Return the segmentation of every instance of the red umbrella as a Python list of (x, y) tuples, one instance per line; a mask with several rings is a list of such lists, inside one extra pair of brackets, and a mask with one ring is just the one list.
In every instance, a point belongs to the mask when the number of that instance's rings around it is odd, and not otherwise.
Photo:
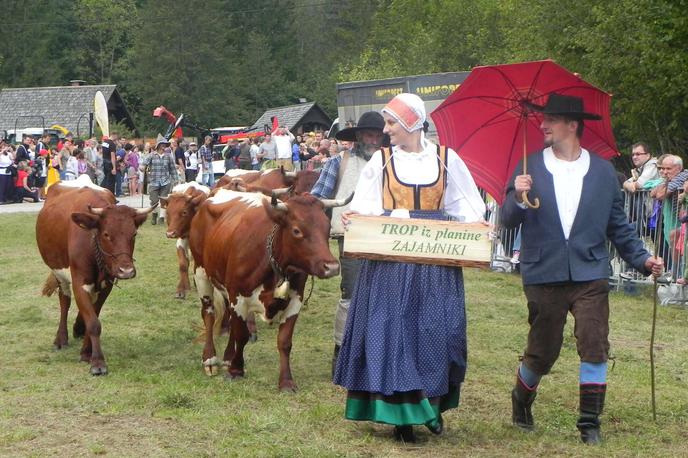
[(540, 130), (542, 115), (528, 108), (528, 104), (544, 105), (551, 93), (582, 97), (584, 110), (602, 116), (600, 121), (585, 121), (585, 128), (581, 143), (583, 147), (607, 159), (618, 155), (609, 117), (611, 95), (597, 88), (550, 60), (514, 64), (476, 67), (454, 93), (449, 96), (431, 115), (437, 129), (441, 143), (453, 148), (465, 162), (477, 184), (501, 204), (503, 200), (506, 185), (520, 160), (524, 161), (524, 173), (526, 168), (526, 152), (533, 152), (542, 146), (543, 136)]

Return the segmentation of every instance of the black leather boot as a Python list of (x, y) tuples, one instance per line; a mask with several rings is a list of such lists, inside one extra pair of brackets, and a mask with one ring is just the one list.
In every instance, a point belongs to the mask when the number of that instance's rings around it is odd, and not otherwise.
[(417, 439), (412, 425), (405, 425), (401, 426), (394, 426), (394, 436), (397, 441), (408, 443), (415, 443)]
[(335, 344), (332, 361), (331, 370), (331, 374), (333, 380), (334, 376), (338, 358), (341, 346)]
[(512, 391), (512, 421), (514, 425), (525, 431), (532, 431), (534, 428), (534, 422), (531, 410), (531, 407), (536, 397), (536, 386), (532, 388), (527, 387), (517, 375), (516, 385)]
[(604, 405), (606, 390), (606, 384), (580, 384), (580, 417), (577, 422), (577, 427), (580, 431), (582, 443), (592, 445), (596, 445), (602, 442), (599, 417), (602, 413)]
[(151, 218), (151, 223), (152, 225), (156, 225), (158, 221), (158, 214), (156, 213), (152, 213)]

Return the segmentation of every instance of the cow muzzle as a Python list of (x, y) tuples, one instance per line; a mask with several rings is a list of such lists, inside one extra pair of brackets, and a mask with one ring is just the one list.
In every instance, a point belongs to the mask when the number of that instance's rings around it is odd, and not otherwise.
[(116, 277), (119, 279), (131, 279), (135, 277), (136, 275), (136, 271), (135, 267), (131, 266), (127, 267), (128, 266), (122, 266), (124, 267), (119, 267), (117, 268)]
[(336, 262), (327, 262), (323, 264), (322, 273), (319, 278), (330, 278), (339, 274), (340, 270), (340, 266), (339, 262), (335, 261)]
[(172, 230), (173, 231), (167, 231), (166, 234), (167, 238), (172, 238), (170, 239), (178, 238), (176, 231)]

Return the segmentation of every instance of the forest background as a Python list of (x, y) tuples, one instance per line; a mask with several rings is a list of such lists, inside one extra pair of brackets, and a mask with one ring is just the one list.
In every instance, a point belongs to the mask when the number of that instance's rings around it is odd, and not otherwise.
[(657, 152), (685, 153), (688, 145), (688, 0), (633, 0), (564, 2), (553, 0), (252, 0), (0, 0), (4, 20), (0, 41), (0, 87), (62, 86), (72, 79), (83, 79), (89, 84), (116, 83), (139, 129), (147, 135), (161, 130), (160, 121), (150, 116), (154, 107), (162, 104), (174, 112), (190, 113), (201, 126), (250, 125), (266, 108), (297, 103), (299, 98), (315, 101), (333, 117), (337, 116), (335, 84), (339, 82), (439, 72), (470, 70), (474, 66), (551, 58), (614, 96), (612, 107), (614, 129), (620, 149), (627, 151), (632, 142), (645, 141)]

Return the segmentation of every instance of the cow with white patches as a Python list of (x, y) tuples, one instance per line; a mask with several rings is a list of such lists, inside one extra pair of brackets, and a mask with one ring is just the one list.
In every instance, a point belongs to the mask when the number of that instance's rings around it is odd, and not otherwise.
[(190, 253), (188, 243), (188, 237), (192, 219), (196, 213), (197, 208), (205, 201), (210, 192), (209, 188), (193, 181), (175, 186), (167, 197), (160, 197), (161, 207), (167, 210), (167, 228), (166, 237), (177, 240), (176, 245), (179, 269), (179, 280), (175, 295), (176, 299), (185, 299), (187, 291), (190, 291), (189, 270)]
[(295, 196), (284, 203), (257, 193), (246, 193), (222, 190), (202, 204), (192, 223), (189, 240), (196, 267), (195, 278), (202, 305), (206, 336), (202, 359), (207, 373), (216, 373), (213, 365), (216, 361), (212, 331), (216, 312), (223, 307), (214, 307), (217, 291), (229, 305), (231, 329), (229, 341), (222, 362), (227, 366), (226, 378), (233, 379), (244, 376), (243, 350), (250, 336), (245, 321), (251, 311), (258, 314), (268, 323), (279, 323), (278, 342), (280, 361), (279, 390), (294, 391), (296, 386), (292, 378), (289, 361), (294, 326), (302, 304), (304, 287), (308, 274), (327, 279), (339, 273), (339, 262), (330, 254), (328, 242), (330, 223), (323, 209), (343, 204), (347, 201), (319, 200), (309, 195)]
[(108, 372), (100, 342), (101, 326), (99, 319), (100, 312), (116, 280), (134, 278), (136, 271), (132, 257), (137, 229), (145, 220), (154, 207), (138, 209), (116, 204), (115, 197), (110, 191), (92, 184), (87, 175), (83, 175), (73, 182), (62, 182), (50, 187), (45, 205), (37, 216), (36, 233), (38, 248), (45, 263), (52, 270), (43, 289), (43, 293), (48, 296), (58, 290), (60, 309), (60, 319), (54, 344), (59, 350), (68, 344), (67, 321), (71, 298), (75, 299), (79, 312), (74, 327), (75, 337), (84, 336), (81, 352), (81, 360), (91, 363), (90, 374), (103, 375)]

